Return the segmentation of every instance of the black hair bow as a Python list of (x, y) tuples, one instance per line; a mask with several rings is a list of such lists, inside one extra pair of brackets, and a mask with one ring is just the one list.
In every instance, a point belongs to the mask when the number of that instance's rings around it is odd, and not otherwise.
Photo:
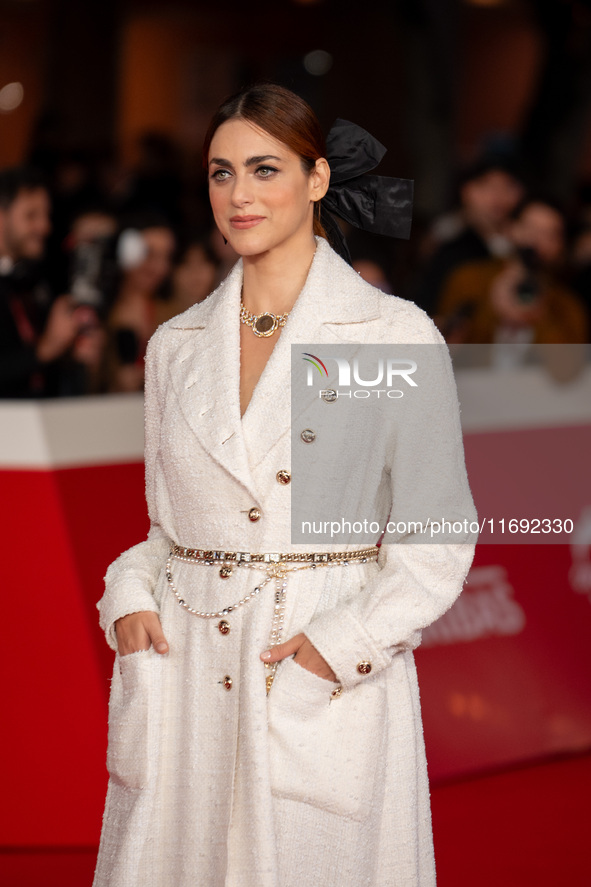
[(333, 215), (338, 216), (356, 227), (372, 233), (406, 239), (410, 236), (412, 216), (413, 180), (365, 174), (377, 166), (387, 150), (379, 141), (358, 125), (339, 118), (335, 122), (327, 136), (327, 158), (331, 172), (330, 187), (321, 202), (320, 219), (334, 248), (351, 265), (351, 258), (342, 232)]

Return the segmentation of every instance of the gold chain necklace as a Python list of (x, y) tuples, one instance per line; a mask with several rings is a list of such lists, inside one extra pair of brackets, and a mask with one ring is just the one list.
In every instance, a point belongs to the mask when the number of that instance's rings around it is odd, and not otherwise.
[(284, 327), (290, 312), (279, 315), (267, 312), (257, 315), (250, 313), (245, 307), (241, 296), (240, 318), (241, 322), (249, 326), (257, 337), (270, 337), (280, 327)]

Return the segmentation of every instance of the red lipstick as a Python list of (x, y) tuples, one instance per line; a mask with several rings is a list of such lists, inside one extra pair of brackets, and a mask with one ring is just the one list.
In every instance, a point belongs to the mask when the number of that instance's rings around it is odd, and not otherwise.
[(259, 223), (264, 220), (264, 217), (251, 215), (239, 216), (238, 215), (230, 218), (230, 223), (234, 229), (247, 229), (255, 226)]

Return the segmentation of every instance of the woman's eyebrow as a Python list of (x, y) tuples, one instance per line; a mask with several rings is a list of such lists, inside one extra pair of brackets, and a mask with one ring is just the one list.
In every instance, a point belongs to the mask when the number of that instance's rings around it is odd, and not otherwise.
[[(275, 160), (281, 162), (283, 158), (273, 155), (259, 155), (248, 158), (244, 163), (244, 166), (248, 167), (254, 165), (270, 160)], [(233, 164), (229, 160), (222, 158), (213, 158), (209, 161), (209, 165), (215, 165), (233, 168)]]
[(273, 155), (261, 155), (255, 156), (248, 158), (243, 165), (248, 166), (254, 165), (270, 160), (275, 160), (281, 162), (281, 158), (277, 156)]

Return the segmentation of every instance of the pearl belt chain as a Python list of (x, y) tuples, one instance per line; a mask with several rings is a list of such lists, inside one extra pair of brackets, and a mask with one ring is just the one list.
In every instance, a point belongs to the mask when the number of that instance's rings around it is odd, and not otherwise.
[[(281, 642), (285, 616), (285, 605), (288, 574), (295, 571), (331, 566), (347, 566), (351, 563), (364, 563), (377, 560), (378, 550), (377, 546), (344, 552), (306, 553), (276, 553), (254, 554), (246, 552), (230, 552), (219, 550), (190, 549), (173, 543), (166, 564), (166, 579), (179, 604), (191, 614), (204, 619), (223, 618), (258, 596), (264, 587), (274, 579), (275, 585), (275, 601), (269, 647), (273, 647)], [(172, 570), (172, 559), (184, 562), (218, 567), (220, 578), (225, 579), (230, 577), (234, 569), (246, 567), (267, 572), (266, 577), (248, 594), (240, 600), (215, 612), (200, 611), (188, 605), (174, 584)], [(268, 674), (266, 680), (268, 694), (278, 664), (265, 663)]]

